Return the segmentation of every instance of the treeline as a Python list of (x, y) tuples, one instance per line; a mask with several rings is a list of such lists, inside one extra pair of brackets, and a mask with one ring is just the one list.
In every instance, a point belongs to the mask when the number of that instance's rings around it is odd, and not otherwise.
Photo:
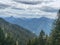
[(27, 43), (27, 45), (48, 45), (49, 44), (48, 39), (48, 35), (45, 35), (44, 31), (42, 29), (39, 36), (40, 37), (33, 38), (35, 39), (30, 39)]
[(27, 43), (27, 45), (60, 45), (60, 10), (59, 10), (57, 15), (58, 17), (55, 21), (51, 32), (49, 36), (44, 34), (46, 33), (42, 30), (41, 31), (39, 36), (33, 39), (29, 39)]

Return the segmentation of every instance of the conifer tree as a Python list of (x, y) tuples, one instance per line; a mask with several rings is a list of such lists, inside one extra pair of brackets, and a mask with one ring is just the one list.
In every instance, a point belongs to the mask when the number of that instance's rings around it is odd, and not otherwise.
[(31, 44), (34, 45), (38, 45), (38, 38), (37, 37), (33, 39)]
[(45, 45), (45, 33), (42, 29), (39, 36), (39, 45)]
[(46, 35), (45, 40), (45, 45), (49, 45), (50, 41), (49, 37), (47, 36), (49, 35)]
[(33, 45), (30, 43), (32, 43), (30, 39), (29, 39), (27, 43), (27, 45)]
[(58, 18), (55, 22), (54, 27), (54, 29), (52, 31), (51, 35), (50, 39), (51, 37), (51, 45), (60, 45), (60, 9), (58, 12), (58, 16), (57, 14)]
[(4, 41), (4, 37), (5, 39), (3, 31), (0, 27), (0, 45), (2, 45)]

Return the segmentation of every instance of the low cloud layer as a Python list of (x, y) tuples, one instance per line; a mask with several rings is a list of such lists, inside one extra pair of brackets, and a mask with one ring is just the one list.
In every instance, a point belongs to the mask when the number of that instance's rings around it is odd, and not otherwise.
[(52, 18), (50, 19), (55, 19), (56, 17), (57, 11), (58, 11), (60, 7), (59, 3), (60, 5), (60, 0), (0, 0), (0, 16), (11, 16), (18, 17), (22, 18), (20, 17), (31, 18), (39, 18), (44, 16), (45, 17)]
[(25, 4), (32, 5), (36, 5), (41, 3), (43, 2), (37, 1), (26, 1), (18, 0), (14, 0), (15, 2)]
[(55, 13), (59, 10), (51, 7), (44, 6), (44, 8), (41, 8), (41, 10), (49, 13), (49, 12), (51, 13)]
[(9, 5), (0, 3), (0, 9), (5, 9), (5, 8), (9, 7)]

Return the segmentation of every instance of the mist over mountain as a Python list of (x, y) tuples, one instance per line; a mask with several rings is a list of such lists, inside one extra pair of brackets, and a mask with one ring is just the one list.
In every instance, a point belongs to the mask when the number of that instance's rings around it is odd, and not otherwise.
[(16, 18), (12, 16), (10, 17), (5, 17), (4, 19), (9, 22), (13, 24), (16, 24), (27, 29), (36, 34), (39, 35), (40, 31), (43, 30), (44, 30), (46, 34), (49, 34), (51, 30), (53, 22), (54, 22), (54, 19), (46, 18), (47, 17), (35, 18)]

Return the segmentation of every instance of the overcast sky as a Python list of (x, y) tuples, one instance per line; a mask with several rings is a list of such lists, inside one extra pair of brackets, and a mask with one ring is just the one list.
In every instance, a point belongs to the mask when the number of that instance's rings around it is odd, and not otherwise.
[(50, 19), (55, 19), (56, 17), (57, 12), (60, 7), (60, 0), (0, 0), (0, 16), (10, 16), (19, 17), (32, 18), (39, 18), (44, 16), (45, 17), (52, 18)]

